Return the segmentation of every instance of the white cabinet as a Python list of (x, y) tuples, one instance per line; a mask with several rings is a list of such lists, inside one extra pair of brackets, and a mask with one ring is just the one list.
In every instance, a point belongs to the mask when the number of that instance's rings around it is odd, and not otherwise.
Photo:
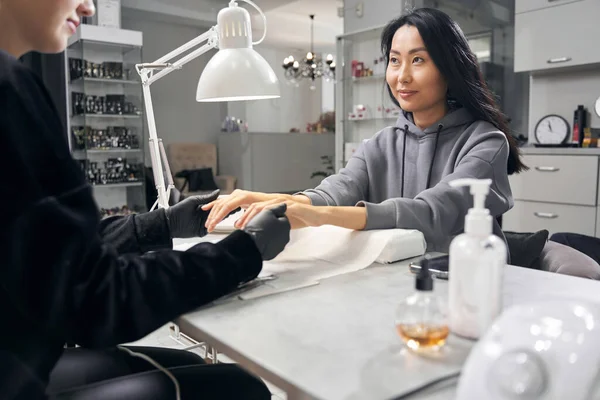
[(551, 233), (564, 232), (577, 233), (590, 236), (600, 236), (600, 200), (598, 196), (600, 188), (598, 171), (599, 167), (600, 151), (596, 149), (523, 149), (525, 164), (530, 167), (529, 171), (509, 177), (514, 200), (514, 207), (503, 216), (503, 230), (518, 232), (533, 232), (545, 229)]
[(574, 2), (581, 1), (583, 0), (517, 0), (515, 3), (515, 13), (519, 14), (520, 13), (533, 11), (546, 8), (554, 7)]
[[(597, 192), (595, 183), (598, 179), (598, 156), (564, 156), (542, 155), (526, 155), (523, 157), (525, 164), (531, 169), (525, 173), (514, 175), (509, 178), (514, 199), (519, 200), (549, 202), (568, 204), (586, 205), (595, 207), (597, 203)], [(590, 182), (593, 184), (583, 185), (582, 182)]]
[[(590, 64), (600, 63), (600, 51), (594, 51), (597, 47), (597, 40), (600, 35), (600, 25), (597, 20), (600, 15), (600, 0), (579, 0), (575, 1), (561, 0), (551, 2), (545, 1), (549, 5), (556, 3), (556, 5), (537, 9), (533, 8), (545, 3), (541, 1), (520, 0), (517, 10), (527, 10), (527, 12), (517, 12), (515, 16), (515, 61), (514, 66), (515, 72), (533, 71)], [(524, 7), (523, 3), (530, 4)]]
[(515, 200), (515, 205), (506, 215), (503, 219), (503, 229), (507, 231), (528, 232), (534, 232), (545, 229), (551, 233), (564, 232), (577, 233), (591, 236), (595, 236), (596, 214), (596, 207), (581, 206), (550, 203)]

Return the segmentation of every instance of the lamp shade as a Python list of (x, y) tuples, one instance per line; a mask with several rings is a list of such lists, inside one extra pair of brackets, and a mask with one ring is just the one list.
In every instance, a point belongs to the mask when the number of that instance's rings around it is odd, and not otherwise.
[(276, 74), (268, 63), (263, 57), (251, 48), (227, 48), (219, 50), (209, 61), (200, 77), (197, 88), (196, 100), (200, 102), (251, 100), (276, 98), (280, 97), (279, 83)]

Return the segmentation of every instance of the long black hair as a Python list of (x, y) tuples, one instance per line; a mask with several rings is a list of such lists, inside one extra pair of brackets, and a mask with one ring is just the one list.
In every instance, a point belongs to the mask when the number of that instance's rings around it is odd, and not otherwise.
[[(388, 64), (393, 37), (397, 30), (404, 25), (409, 25), (417, 28), (431, 58), (446, 81), (448, 88), (448, 101), (455, 107), (464, 107), (477, 119), (489, 122), (505, 134), (509, 143), (508, 174), (517, 173), (528, 169), (522, 162), (519, 149), (514, 138), (511, 134), (505, 115), (501, 112), (492, 94), (483, 78), (476, 56), (471, 50), (467, 40), (459, 26), (444, 12), (430, 8), (418, 8), (392, 21), (384, 28), (381, 38), (381, 50)], [(398, 102), (392, 94), (391, 88), (387, 85), (389, 94), (393, 102), (399, 107)]]

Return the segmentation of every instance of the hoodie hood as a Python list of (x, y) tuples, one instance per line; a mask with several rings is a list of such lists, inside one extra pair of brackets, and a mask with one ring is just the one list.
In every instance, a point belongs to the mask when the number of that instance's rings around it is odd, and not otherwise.
[[(440, 136), (446, 133), (457, 132), (454, 128), (470, 124), (475, 121), (470, 112), (464, 108), (460, 108), (451, 111), (438, 121), (423, 130), (416, 126), (414, 123), (413, 113), (409, 112), (403, 111), (397, 120), (395, 126), (412, 134), (418, 137), (423, 137), (432, 134), (437, 134), (439, 130)], [(442, 126), (441, 131), (439, 128), (440, 124)]]

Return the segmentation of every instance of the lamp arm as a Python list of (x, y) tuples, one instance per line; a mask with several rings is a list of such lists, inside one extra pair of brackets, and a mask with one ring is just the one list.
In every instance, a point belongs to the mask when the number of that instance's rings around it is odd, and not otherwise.
[[(136, 64), (136, 70), (140, 76), (142, 82), (143, 96), (148, 126), (150, 154), (156, 188), (158, 195), (157, 205), (161, 208), (169, 209), (169, 197), (174, 186), (167, 158), (161, 141), (158, 137), (150, 89), (150, 85), (176, 69), (180, 69), (189, 62), (210, 50), (218, 46), (218, 34), (214, 26), (210, 30), (195, 38), (152, 63)], [(205, 41), (209, 42), (171, 64), (166, 62), (199, 45)], [(153, 74), (155, 69), (162, 69), (157, 74)], [(166, 172), (168, 181), (165, 186), (165, 174)]]
[(216, 37), (217, 33), (215, 25), (209, 29), (209, 30), (174, 50), (162, 57), (158, 59), (151, 64), (163, 64), (169, 61), (175, 57), (195, 47), (205, 41), (209, 41), (214, 37), (216, 41)]
[[(136, 69), (144, 85), (150, 85), (159, 79), (167, 75), (176, 69), (180, 69), (186, 64), (210, 50), (218, 46), (218, 37), (216, 27), (212, 27), (205, 33), (195, 38), (152, 63), (137, 64)], [(172, 59), (202, 43), (207, 40), (209, 42), (173, 63), (167, 63)], [(162, 69), (157, 74), (153, 74), (155, 69)]]
[(177, 69), (181, 69), (184, 65), (188, 63), (207, 52), (215, 48), (217, 46), (214, 44), (208, 43), (195, 50), (189, 54), (172, 64), (167, 64), (167, 67), (163, 69), (159, 72), (149, 77), (147, 84), (150, 85), (156, 81), (169, 74)]

